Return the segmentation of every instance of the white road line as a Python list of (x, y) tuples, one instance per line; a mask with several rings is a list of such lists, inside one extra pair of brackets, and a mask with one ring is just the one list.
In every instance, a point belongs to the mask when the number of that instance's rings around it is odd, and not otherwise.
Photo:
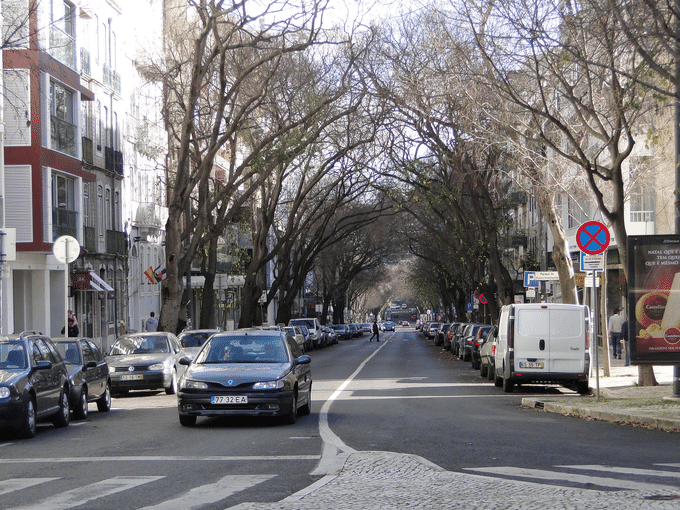
[(611, 472), (615, 473), (648, 476), (652, 476), (676, 478), (680, 478), (680, 472), (674, 471), (650, 470), (646, 469), (630, 468), (599, 465), (563, 465), (555, 467), (562, 468), (595, 471)]
[(89, 502), (99, 498), (111, 495), (143, 484), (155, 481), (165, 477), (161, 476), (149, 476), (133, 477), (122, 476), (112, 478), (84, 486), (52, 496), (46, 499), (32, 505), (14, 508), (14, 510), (66, 510), (73, 507), (85, 505)]
[(186, 462), (199, 462), (208, 461), (229, 462), (252, 461), (276, 461), (317, 460), (321, 457), (318, 455), (286, 455), (282, 456), (208, 456), (202, 457), (180, 456), (130, 456), (84, 457), (46, 458), (3, 459), (2, 460), (3, 464), (13, 463), (17, 464), (26, 463), (66, 463), (89, 462), (143, 462), (147, 461), (152, 462), (164, 462), (168, 461), (175, 462), (181, 461)]
[(193, 510), (198, 509), (205, 505), (213, 504), (234, 494), (264, 482), (276, 476), (277, 475), (230, 475), (224, 477), (215, 483), (200, 486), (192, 489), (188, 492), (177, 498), (165, 501), (157, 505), (142, 508), (141, 510)]
[(652, 490), (654, 491), (663, 490), (675, 492), (680, 492), (680, 487), (659, 484), (643, 483), (627, 480), (581, 475), (551, 471), (509, 467), (490, 467), (488, 468), (466, 468), (466, 471), (470, 471), (487, 473), (524, 478), (561, 481), (577, 483), (628, 490)]
[(0, 485), (0, 496), (15, 491), (27, 488), (44, 483), (60, 479), (58, 478), (16, 478), (14, 479), (3, 480)]

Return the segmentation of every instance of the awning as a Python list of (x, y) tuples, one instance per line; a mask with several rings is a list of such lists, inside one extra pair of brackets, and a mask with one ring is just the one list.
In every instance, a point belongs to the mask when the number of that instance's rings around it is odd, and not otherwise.
[(90, 287), (95, 290), (100, 292), (104, 292), (104, 291), (101, 287), (96, 284), (91, 280), (90, 281)]
[(97, 288), (101, 291), (107, 291), (112, 292), (115, 290), (109, 285), (94, 272), (90, 270), (91, 281), (90, 283), (93, 288)]

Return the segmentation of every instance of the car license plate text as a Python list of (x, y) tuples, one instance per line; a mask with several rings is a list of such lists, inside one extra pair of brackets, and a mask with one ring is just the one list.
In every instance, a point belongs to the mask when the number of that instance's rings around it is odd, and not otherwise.
[(520, 361), (519, 364), (519, 368), (523, 368), (528, 369), (526, 368), (543, 369), (544, 367), (544, 363), (542, 362), (533, 362), (523, 361), (525, 362)]
[(143, 374), (125, 374), (127, 375), (122, 375), (120, 376), (120, 380), (139, 380), (143, 379)]
[(211, 396), (211, 404), (248, 404), (248, 396)]

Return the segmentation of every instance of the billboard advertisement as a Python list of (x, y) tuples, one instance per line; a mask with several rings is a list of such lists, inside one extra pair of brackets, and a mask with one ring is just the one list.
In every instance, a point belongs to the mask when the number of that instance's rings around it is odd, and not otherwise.
[(628, 243), (628, 334), (631, 353), (631, 360), (633, 364), (675, 365), (680, 364), (680, 235), (655, 235), (653, 236), (629, 236)]

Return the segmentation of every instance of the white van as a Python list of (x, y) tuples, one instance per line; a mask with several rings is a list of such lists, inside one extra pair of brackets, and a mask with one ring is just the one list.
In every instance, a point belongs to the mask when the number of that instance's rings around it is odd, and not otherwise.
[(320, 323), (318, 318), (312, 317), (314, 318), (307, 318), (291, 319), (289, 322), (289, 326), (305, 326), (309, 330), (311, 339), (312, 348), (316, 349), (322, 347), (323, 334), (322, 332)]
[(588, 378), (590, 363), (590, 342), (591, 328), (589, 307), (582, 305), (547, 303), (517, 304), (503, 306), (500, 313), (495, 362), (495, 383), (498, 387), (502, 386), (505, 392), (512, 392), (514, 384), (535, 383), (557, 383), (583, 394), (589, 392)]

